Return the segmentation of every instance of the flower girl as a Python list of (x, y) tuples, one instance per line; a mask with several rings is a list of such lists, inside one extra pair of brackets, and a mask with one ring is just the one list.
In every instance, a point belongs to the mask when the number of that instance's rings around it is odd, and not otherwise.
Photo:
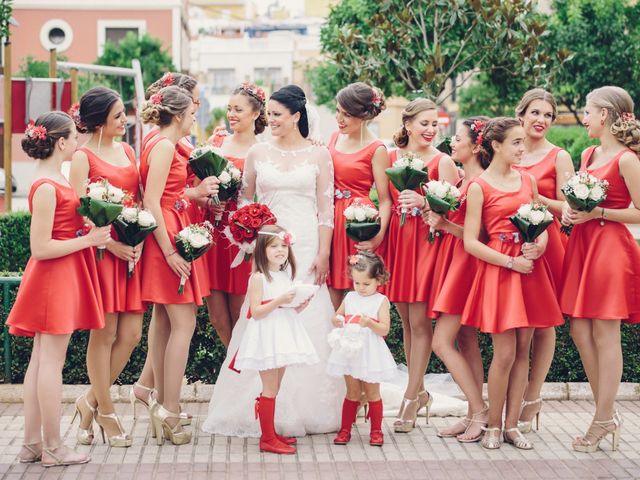
[(302, 323), (298, 321), (297, 314), (307, 306), (309, 299), (297, 305), (292, 303), (296, 296), (296, 289), (292, 280), (295, 276), (296, 269), (295, 260), (291, 246), (293, 242), (293, 235), (277, 225), (263, 226), (258, 233), (254, 254), (254, 272), (249, 280), (248, 291), (250, 309), (248, 314), (249, 320), (235, 359), (235, 368), (259, 371), (262, 384), (262, 394), (256, 399), (255, 410), (261, 426), (260, 451), (282, 454), (294, 454), (296, 439), (276, 434), (274, 425), (275, 401), (287, 366), (297, 364), (312, 364), (319, 360), (311, 341)]
[(371, 422), (370, 445), (382, 446), (384, 441), (382, 430), (383, 406), (380, 394), (380, 382), (392, 379), (397, 367), (390, 351), (383, 338), (390, 330), (390, 303), (386, 296), (377, 292), (378, 287), (384, 284), (388, 278), (382, 259), (373, 252), (364, 251), (348, 258), (348, 269), (355, 291), (347, 293), (334, 318), (334, 324), (337, 328), (330, 333), (329, 342), (332, 347), (332, 352), (328, 360), (327, 373), (334, 375), (343, 375), (346, 383), (347, 393), (343, 403), (341, 427), (333, 443), (340, 445), (347, 444), (351, 437), (351, 427), (355, 420), (360, 401), (361, 392), (364, 391), (369, 405), (369, 415)]

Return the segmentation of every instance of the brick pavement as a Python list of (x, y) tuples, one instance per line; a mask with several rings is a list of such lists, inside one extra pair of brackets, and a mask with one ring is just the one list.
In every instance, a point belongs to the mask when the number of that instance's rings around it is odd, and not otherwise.
[[(521, 451), (507, 444), (495, 451), (484, 450), (479, 444), (460, 444), (454, 439), (438, 439), (435, 427), (450, 424), (455, 418), (432, 418), (428, 427), (421, 418), (418, 427), (410, 434), (392, 434), (392, 418), (386, 418), (384, 426), (386, 444), (381, 448), (368, 446), (368, 425), (359, 420), (351, 443), (346, 447), (332, 445), (332, 435), (315, 435), (299, 439), (298, 453), (292, 457), (258, 453), (257, 440), (205, 435), (198, 429), (209, 406), (205, 403), (188, 403), (185, 408), (194, 415), (194, 431), (198, 433), (192, 444), (176, 447), (168, 443), (159, 448), (148, 434), (148, 419), (144, 415), (135, 422), (129, 404), (120, 404), (116, 406), (126, 428), (133, 428), (134, 445), (127, 449), (109, 448), (99, 439), (91, 446), (78, 446), (78, 450), (91, 451), (93, 462), (87, 465), (44, 469), (38, 465), (20, 465), (14, 460), (22, 442), (23, 413), (21, 404), (0, 404), (0, 475), (7, 480), (65, 479), (130, 479), (179, 480), (216, 479), (354, 480), (469, 479), (640, 479), (640, 401), (621, 401), (618, 406), (624, 420), (620, 449), (612, 453), (609, 439), (603, 442), (604, 449), (594, 454), (582, 454), (571, 451), (571, 439), (583, 431), (591, 417), (593, 403), (586, 401), (545, 401), (540, 430), (529, 435), (534, 444), (534, 451)], [(74, 408), (67, 403), (64, 407), (62, 429), (67, 445), (75, 445), (76, 425), (69, 425)]]

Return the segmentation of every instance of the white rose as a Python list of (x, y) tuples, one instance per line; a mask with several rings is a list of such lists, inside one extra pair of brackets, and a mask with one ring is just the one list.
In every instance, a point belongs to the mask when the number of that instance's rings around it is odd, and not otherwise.
[(231, 168), (230, 170), (231, 176), (234, 180), (240, 180), (241, 176), (241, 173), (239, 169), (235, 168)]
[(362, 221), (366, 220), (366, 214), (364, 209), (360, 208), (358, 209), (356, 209), (354, 213), (355, 215), (355, 219), (359, 222), (364, 222)]
[(569, 178), (568, 182), (567, 182), (569, 186), (574, 187), (580, 183), (580, 180), (578, 176), (575, 175), (570, 178)]
[(574, 186), (573, 191), (576, 198), (581, 199), (583, 200), (588, 198), (590, 191), (588, 187), (586, 185), (582, 184), (577, 184), (579, 185)]
[(344, 215), (347, 220), (354, 220), (355, 216), (354, 209), (354, 207), (350, 206), (344, 210)]
[(545, 223), (550, 222), (553, 220), (553, 215), (547, 210), (545, 210), (544, 215), (544, 221)]
[(136, 223), (136, 222), (138, 218), (138, 210), (135, 208), (127, 207), (122, 210), (121, 215), (124, 220), (128, 223)]
[(445, 184), (438, 182), (434, 189), (434, 193), (437, 197), (441, 198), (445, 198), (446, 197), (449, 190), (449, 188)]
[(121, 203), (125, 195), (124, 191), (121, 189), (117, 187), (110, 185), (108, 188), (108, 197), (110, 202), (117, 203)]
[(91, 198), (97, 200), (104, 200), (106, 196), (107, 191), (105, 187), (101, 184), (90, 184), (89, 186), (87, 195)]
[(529, 215), (529, 219), (532, 225), (538, 225), (544, 221), (545, 214), (543, 211), (539, 210), (532, 210)]
[(455, 186), (451, 185), (449, 191), (451, 196), (455, 198), (459, 198), (460, 197), (460, 193), (459, 189)]
[(197, 249), (205, 246), (210, 243), (209, 239), (207, 236), (200, 233), (191, 233), (188, 239), (189, 243), (193, 248)]
[(603, 188), (598, 185), (595, 185), (591, 190), (588, 197), (595, 201), (598, 201), (602, 199), (605, 193), (603, 189)]
[(517, 213), (518, 216), (524, 219), (529, 219), (529, 216), (532, 211), (531, 205), (529, 204), (523, 204), (518, 208)]
[(378, 214), (377, 210), (375, 208), (369, 207), (365, 207), (365, 211), (367, 218), (375, 218)]
[(413, 159), (411, 162), (411, 168), (417, 170), (422, 170), (424, 167), (424, 162), (418, 159)]
[(223, 171), (219, 176), (218, 178), (220, 182), (220, 183), (224, 185), (229, 183), (231, 180), (231, 176), (227, 171)]
[(153, 216), (150, 212), (145, 210), (141, 210), (138, 214), (138, 224), (143, 227), (148, 227), (152, 226), (156, 224), (155, 218)]

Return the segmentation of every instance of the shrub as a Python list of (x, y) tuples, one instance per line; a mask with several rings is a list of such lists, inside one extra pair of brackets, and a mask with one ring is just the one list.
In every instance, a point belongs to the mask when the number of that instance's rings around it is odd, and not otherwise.
[(581, 161), (581, 153), (590, 146), (597, 144), (596, 140), (589, 137), (584, 127), (580, 126), (552, 126), (547, 135), (547, 139), (552, 143), (566, 150), (570, 155), (575, 167), (578, 171)]

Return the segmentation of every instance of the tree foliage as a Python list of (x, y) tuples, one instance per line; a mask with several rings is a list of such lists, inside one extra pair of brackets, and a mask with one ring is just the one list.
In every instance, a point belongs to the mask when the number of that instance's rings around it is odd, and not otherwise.
[[(312, 71), (310, 75), (319, 103), (327, 103), (340, 87), (355, 81), (368, 81), (380, 88), (388, 95), (410, 96), (416, 92), (442, 100), (449, 94), (445, 90), (448, 81), (458, 77), (463, 72), (493, 72), (501, 70), (505, 74), (537, 78), (544, 74), (550, 59), (541, 55), (539, 44), (547, 34), (545, 19), (534, 11), (533, 2), (522, 0), (503, 2), (496, 0), (342, 0), (331, 12), (321, 32), (322, 52), (327, 60)], [(557, 50), (553, 56), (561, 61), (565, 51)]]
[(12, 14), (13, 6), (13, 0), (0, 0), (0, 38), (3, 38), (5, 42), (9, 41), (10, 33), (10, 23)]
[[(161, 41), (147, 34), (141, 37), (130, 31), (119, 43), (106, 42), (103, 54), (96, 60), (95, 64), (131, 68), (131, 59), (139, 59), (141, 66), (144, 84), (149, 85), (167, 71), (171, 71), (175, 69), (172, 62), (171, 56), (167, 51), (163, 50)], [(121, 78), (105, 76), (103, 81), (112, 88), (121, 93), (123, 99), (127, 100), (134, 97), (134, 82), (132, 78)]]

